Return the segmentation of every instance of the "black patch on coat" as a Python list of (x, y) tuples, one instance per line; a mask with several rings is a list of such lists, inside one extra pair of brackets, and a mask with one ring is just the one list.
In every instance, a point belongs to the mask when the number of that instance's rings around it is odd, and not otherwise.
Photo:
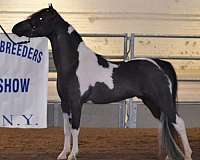
[(73, 45), (76, 50), (77, 50), (78, 47), (81, 42), (83, 41), (80, 35), (74, 30), (71, 34), (71, 40)]
[(98, 60), (98, 64), (104, 67), (104, 68), (108, 68), (109, 66), (109, 64), (107, 60), (105, 59), (100, 55), (96, 54), (96, 56)]

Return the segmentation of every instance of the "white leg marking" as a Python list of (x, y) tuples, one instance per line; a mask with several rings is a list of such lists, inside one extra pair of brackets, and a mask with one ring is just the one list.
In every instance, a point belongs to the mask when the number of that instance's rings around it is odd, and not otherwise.
[(184, 149), (185, 155), (185, 160), (192, 160), (191, 155), (192, 155), (192, 151), (190, 146), (189, 143), (186, 132), (185, 124), (182, 118), (177, 115), (176, 116), (176, 125), (175, 123), (173, 124), (176, 130), (180, 136), (181, 138)]
[(63, 113), (64, 123), (64, 147), (62, 151), (59, 155), (57, 159), (59, 160), (63, 159), (67, 159), (67, 154), (70, 153), (70, 149), (71, 137), (71, 126), (69, 122), (69, 115), (67, 113)]
[(73, 143), (72, 150), (69, 156), (68, 155), (68, 160), (72, 160), (76, 159), (76, 155), (77, 155), (79, 150), (78, 147), (78, 138), (80, 129), (76, 130), (78, 129), (72, 129), (71, 131)]

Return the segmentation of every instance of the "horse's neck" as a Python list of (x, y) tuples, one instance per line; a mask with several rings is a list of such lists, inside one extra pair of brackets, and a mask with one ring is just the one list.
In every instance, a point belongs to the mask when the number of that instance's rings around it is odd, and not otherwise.
[(78, 61), (78, 52), (71, 46), (71, 42), (69, 41), (69, 37), (66, 37), (66, 35), (63, 31), (63, 34), (56, 34), (51, 37), (50, 40), (52, 48), (52, 52), (54, 61), (57, 71), (58, 72), (67, 72), (74, 68), (77, 65)]
[[(93, 51), (86, 45), (79, 34), (72, 28), (68, 27), (67, 29), (63, 30), (62, 29), (62, 33), (56, 34), (50, 38), (51, 43), (52, 47), (54, 62), (56, 66), (58, 72), (61, 71), (62, 73), (62, 68), (66, 68), (70, 70), (73, 66), (73, 69), (75, 64), (77, 68), (78, 66), (78, 63), (82, 66), (88, 65), (86, 66), (94, 66), (97, 62), (98, 61), (97, 57)], [(106, 61), (105, 58), (104, 61)], [(67, 34), (65, 33), (68, 32)]]

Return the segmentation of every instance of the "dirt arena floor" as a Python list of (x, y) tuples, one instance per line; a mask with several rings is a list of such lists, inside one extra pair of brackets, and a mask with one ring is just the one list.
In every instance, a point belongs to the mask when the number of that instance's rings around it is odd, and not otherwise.
[[(158, 151), (157, 138), (157, 129), (90, 129), (82, 128), (80, 134), (80, 152), (77, 160), (157, 160)], [(33, 129), (8, 129), (0, 128), (0, 160), (56, 160), (57, 156), (62, 149), (63, 141), (63, 128)], [(188, 132), (189, 138), (193, 152), (193, 160), (200, 160), (200, 128), (196, 129), (189, 129)]]

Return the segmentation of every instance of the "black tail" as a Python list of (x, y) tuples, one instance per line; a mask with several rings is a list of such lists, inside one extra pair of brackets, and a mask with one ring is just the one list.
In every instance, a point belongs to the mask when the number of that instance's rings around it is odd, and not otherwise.
[(161, 122), (162, 126), (161, 135), (161, 143), (160, 145), (161, 149), (161, 153), (167, 154), (170, 160), (184, 160), (184, 155), (176, 143), (174, 139), (172, 134), (173, 132), (173, 127), (171, 123), (169, 123), (168, 119), (166, 115), (167, 114), (162, 113), (161, 116)]
[[(184, 160), (184, 155), (181, 151), (179, 147), (176, 143), (174, 138), (177, 134), (172, 123), (173, 122), (170, 122), (166, 114), (165, 113), (161, 113), (161, 118), (160, 118), (162, 126), (161, 135), (161, 152), (163, 152), (167, 154), (170, 159), (175, 160)], [(177, 78), (176, 73), (172, 64), (166, 61), (161, 60), (157, 59), (154, 59), (163, 70), (168, 77), (171, 83), (172, 91), (173, 105), (176, 113), (175, 114), (177, 113), (176, 105), (177, 91)]]

